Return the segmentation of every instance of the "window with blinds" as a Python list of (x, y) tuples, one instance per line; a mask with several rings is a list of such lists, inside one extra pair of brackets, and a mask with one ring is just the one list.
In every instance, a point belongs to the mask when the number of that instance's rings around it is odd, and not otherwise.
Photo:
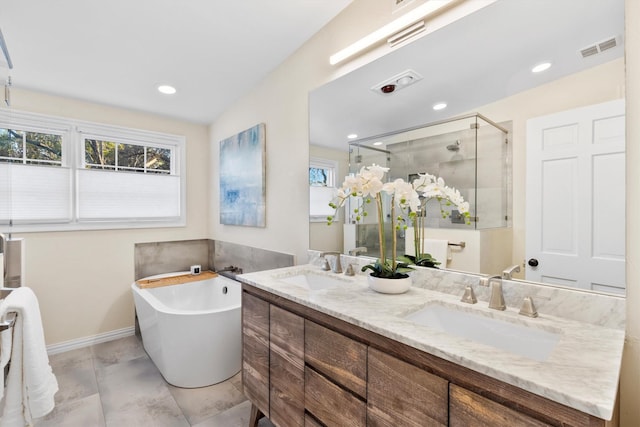
[(328, 205), (336, 195), (335, 181), (335, 177), (337, 169), (337, 162), (331, 160), (318, 158), (311, 158), (309, 168), (309, 200), (310, 222), (322, 222), (327, 220), (327, 216), (334, 215), (335, 210)]
[(24, 232), (32, 231), (177, 226), (184, 225), (186, 216), (184, 194), (184, 137), (70, 120), (12, 111), (0, 111), (0, 229), (5, 231)]

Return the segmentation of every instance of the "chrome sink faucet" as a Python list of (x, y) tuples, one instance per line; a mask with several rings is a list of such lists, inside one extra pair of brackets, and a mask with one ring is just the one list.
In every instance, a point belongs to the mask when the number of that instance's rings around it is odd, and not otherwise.
[(491, 276), (480, 278), (480, 285), (491, 288), (489, 303), (489, 308), (499, 310), (505, 310), (506, 306), (502, 290), (502, 276), (498, 275)]
[(335, 257), (335, 261), (332, 270), (335, 273), (342, 273), (342, 269), (340, 256), (341, 256), (340, 252), (323, 252), (321, 253), (320, 254), (320, 258), (324, 259), (325, 263), (322, 268), (327, 271), (330, 269), (328, 260), (324, 257), (330, 255), (336, 256)]

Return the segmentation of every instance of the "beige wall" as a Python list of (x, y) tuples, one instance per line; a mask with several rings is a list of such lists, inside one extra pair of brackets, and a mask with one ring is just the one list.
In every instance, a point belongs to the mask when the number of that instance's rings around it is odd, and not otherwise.
[(187, 172), (187, 226), (178, 228), (59, 232), (13, 234), (25, 238), (25, 284), (34, 289), (39, 301), (47, 344), (56, 344), (133, 326), (133, 301), (129, 287), (134, 279), (134, 243), (202, 238), (207, 237), (208, 149), (207, 127), (142, 113), (113, 108), (14, 88), (12, 92), (12, 109), (19, 110), (186, 136)]
[(640, 2), (636, 0), (625, 0), (625, 38), (626, 82), (626, 148), (627, 205), (626, 214), (627, 240), (626, 244), (627, 310), (626, 344), (623, 357), (623, 367), (621, 377), (621, 427), (640, 426), (640, 260), (640, 223), (637, 218), (637, 214), (640, 210), (640, 125), (640, 113)]

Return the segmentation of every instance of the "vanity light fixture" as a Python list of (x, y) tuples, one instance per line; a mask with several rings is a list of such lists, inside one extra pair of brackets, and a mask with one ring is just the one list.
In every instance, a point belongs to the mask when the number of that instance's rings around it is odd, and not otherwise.
[(346, 136), (348, 137), (346, 138), (351, 139), (355, 139), (359, 136), (357, 134), (353, 133)]
[(392, 47), (393, 47), (411, 38), (424, 31), (426, 28), (424, 20), (418, 22), (395, 34), (387, 39), (387, 43)]
[(177, 92), (176, 91), (175, 87), (168, 85), (159, 85), (157, 88), (157, 90), (161, 93), (169, 95), (175, 94)]
[(533, 67), (531, 71), (534, 73), (538, 73), (546, 70), (550, 68), (551, 67), (551, 63), (549, 62), (543, 62)]
[(455, 0), (429, 0), (422, 5), (415, 8), (399, 18), (382, 27), (336, 53), (330, 56), (329, 61), (331, 65), (335, 65), (369, 48), (379, 42), (392, 36), (396, 33), (405, 29), (454, 1)]
[(434, 104), (432, 108), (437, 111), (441, 110), (447, 107), (447, 104), (443, 102), (435, 104)]

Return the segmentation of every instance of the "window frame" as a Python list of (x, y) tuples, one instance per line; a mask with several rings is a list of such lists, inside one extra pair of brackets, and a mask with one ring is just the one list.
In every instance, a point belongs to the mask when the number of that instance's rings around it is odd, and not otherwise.
[[(0, 110), (0, 127), (51, 134), (60, 134), (62, 138), (62, 167), (71, 170), (71, 220), (67, 222), (28, 222), (0, 223), (0, 232), (28, 233), (33, 232), (149, 228), (182, 227), (186, 225), (186, 140), (184, 136), (124, 127), (21, 111), (9, 110)], [(132, 218), (96, 220), (83, 220), (79, 218), (78, 189), (79, 171), (92, 169), (85, 169), (85, 152), (84, 142), (89, 136), (110, 141), (171, 150), (171, 162), (169, 174), (163, 173), (144, 173), (144, 175), (175, 176), (179, 178), (179, 215), (168, 218)], [(140, 175), (139, 171), (127, 170), (116, 171), (93, 169), (104, 173), (133, 174)]]

